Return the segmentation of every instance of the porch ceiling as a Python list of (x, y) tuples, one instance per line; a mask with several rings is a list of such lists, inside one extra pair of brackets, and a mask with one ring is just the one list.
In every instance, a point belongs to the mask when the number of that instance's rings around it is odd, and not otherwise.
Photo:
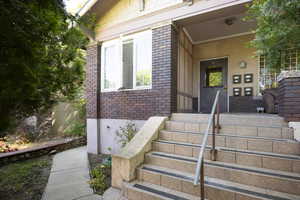
[[(215, 39), (220, 38), (225, 38), (233, 35), (237, 35), (247, 33), (255, 29), (256, 24), (253, 20), (252, 22), (247, 21), (247, 22), (242, 19), (246, 16), (246, 11), (247, 9), (244, 4), (240, 5), (229, 7), (216, 11), (198, 15), (177, 21), (176, 23), (182, 25), (192, 41), (195, 44)], [(225, 21), (232, 18), (232, 24), (228, 25)]]

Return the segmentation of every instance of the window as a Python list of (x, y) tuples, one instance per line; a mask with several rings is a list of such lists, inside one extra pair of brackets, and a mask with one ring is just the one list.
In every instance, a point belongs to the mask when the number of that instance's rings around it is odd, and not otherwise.
[(160, 1), (156, 0), (149, 0), (145, 1), (141, 0), (143, 3), (142, 2), (143, 7), (139, 7), (144, 9), (140, 9), (141, 11), (144, 10), (149, 11), (153, 11), (165, 8), (169, 6), (172, 6), (183, 2), (183, 0), (158, 0)]
[(103, 83), (102, 81), (103, 89), (106, 90), (111, 90), (119, 88), (120, 72), (119, 68), (120, 70), (119, 64), (117, 59), (118, 57), (118, 49), (116, 44), (114, 43), (113, 43), (103, 47), (103, 71), (102, 75)]
[(266, 58), (263, 54), (259, 58), (259, 66), (260, 72), (259, 83), (260, 93), (265, 89), (272, 88), (276, 88), (278, 84), (277, 80), (277, 76), (279, 75), (281, 71), (295, 71), (300, 70), (300, 64), (299, 60), (300, 54), (299, 50), (295, 49), (291, 49), (287, 50), (282, 53), (281, 62), (281, 69), (277, 70), (272, 70), (272, 71), (268, 68)]
[(298, 59), (300, 55), (300, 52), (297, 50), (295, 49), (291, 49), (286, 51), (282, 54), (282, 69), (286, 71), (295, 71), (300, 70), (300, 63)]
[(133, 44), (133, 40), (127, 40), (129, 41), (125, 41), (124, 40), (122, 49), (123, 51), (122, 55), (123, 59), (123, 88), (126, 89), (132, 89), (133, 87), (133, 53), (134, 48)]
[(107, 42), (103, 43), (102, 48), (102, 72), (101, 70), (102, 78), (102, 91), (112, 91), (124, 89), (143, 89), (150, 88), (152, 83), (152, 32), (150, 31), (143, 32), (121, 38), (122, 39)]
[(277, 87), (277, 76), (278, 76), (280, 72), (278, 71), (269, 71), (271, 70), (267, 67), (266, 58), (264, 55), (261, 55), (259, 58), (260, 73), (259, 82), (260, 94), (264, 89), (273, 88)]
[(152, 40), (151, 35), (147, 34), (142, 35), (144, 36), (138, 37), (135, 41), (136, 48), (135, 55), (135, 61), (136, 59), (135, 68), (135, 87), (146, 87), (151, 85), (152, 73)]

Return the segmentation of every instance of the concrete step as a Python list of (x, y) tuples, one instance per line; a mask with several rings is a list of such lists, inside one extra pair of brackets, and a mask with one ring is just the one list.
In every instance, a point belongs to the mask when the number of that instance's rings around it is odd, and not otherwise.
[[(287, 127), (288, 123), (284, 121), (285, 120), (281, 117), (277, 115), (265, 114), (260, 114), (252, 113), (254, 114), (249, 113), (245, 114), (225, 113), (221, 113), (220, 116), (220, 121), (222, 124), (225, 123), (239, 125), (263, 126), (282, 126)], [(210, 114), (201, 114), (181, 113), (173, 113), (171, 117), (171, 120), (177, 121), (196, 122), (207, 122)]]
[[(255, 187), (222, 180), (205, 176), (205, 198), (213, 200), (217, 200), (224, 199), (233, 200), (231, 199), (240, 200), (244, 199), (253, 200), (261, 199), (284, 200), (293, 200), (300, 199), (300, 196), (268, 190), (263, 189)], [(193, 183), (194, 175), (190, 173), (187, 173), (168, 168), (161, 167), (153, 165), (144, 165), (138, 169), (138, 180), (161, 186), (174, 190), (189, 194), (196, 196), (200, 196), (200, 192), (201, 190), (200, 185), (194, 185)]]
[[(221, 147), (240, 149), (254, 151), (270, 152), (282, 154), (287, 154), (300, 155), (300, 143), (294, 140), (285, 139), (269, 138), (253, 136), (241, 136), (222, 134), (216, 134), (216, 146)], [(194, 144), (201, 144), (204, 133), (191, 132), (181, 131), (171, 131), (161, 130), (158, 138), (165, 140), (179, 142), (184, 142)], [(208, 139), (208, 145), (211, 145), (212, 141), (211, 134)]]
[[(254, 151), (240, 150), (222, 147), (217, 147), (217, 161), (242, 165), (263, 168), (277, 170), (285, 171), (289, 172), (300, 173), (300, 156), (289, 155), (259, 152)], [(175, 154), (185, 156), (198, 158), (201, 145), (195, 144), (167, 141), (165, 140), (153, 141), (153, 150), (161, 152)], [(210, 160), (211, 156), (210, 149), (211, 151), (211, 146), (207, 146), (206, 150), (204, 155), (205, 159)]]
[[(262, 126), (254, 125), (256, 126), (236, 124), (238, 125), (232, 124), (223, 124), (225, 123), (219, 125), (221, 126), (220, 133), (223, 134), (227, 134), (241, 136), (251, 136), (266, 137), (284, 139), (294, 139), (294, 133), (292, 128), (285, 127), (279, 126)], [(205, 132), (208, 124), (206, 122), (202, 123), (186, 121), (167, 121), (165, 126), (166, 130), (175, 131), (199, 132)]]
[[(274, 170), (265, 169), (252, 167), (246, 167), (241, 165), (231, 164), (221, 162), (211, 161), (205, 160), (205, 167), (204, 172), (206, 176), (212, 177), (241, 184), (272, 190), (280, 192), (292, 194), (296, 195), (300, 195), (300, 175), (296, 173), (291, 173)], [(177, 170), (180, 171), (194, 174), (197, 161), (197, 158), (176, 155), (159, 152), (151, 152), (146, 155), (146, 164), (150, 164)]]
[(123, 192), (124, 192), (124, 196), (129, 200), (200, 200), (200, 197), (198, 197), (184, 193), (164, 187), (162, 186), (140, 181), (134, 181), (136, 182), (128, 183), (124, 183)]

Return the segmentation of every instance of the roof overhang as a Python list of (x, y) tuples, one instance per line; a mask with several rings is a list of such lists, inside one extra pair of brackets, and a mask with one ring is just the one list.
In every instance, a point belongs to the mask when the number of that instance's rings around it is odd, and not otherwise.
[(84, 16), (98, 1), (102, 1), (100, 0), (87, 0), (87, 1), (83, 6), (83, 7), (79, 9), (79, 10), (76, 14), (80, 16)]

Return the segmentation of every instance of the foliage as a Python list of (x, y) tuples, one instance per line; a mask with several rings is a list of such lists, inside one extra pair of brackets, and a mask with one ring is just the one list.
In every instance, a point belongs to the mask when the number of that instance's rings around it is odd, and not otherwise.
[(102, 164), (95, 167), (95, 168), (91, 170), (91, 177), (92, 177), (89, 183), (101, 196), (105, 191), (105, 190), (109, 188), (111, 186), (108, 184), (108, 180), (110, 177), (110, 173), (111, 167), (110, 166), (105, 164)]
[(16, 148), (15, 148), (9, 147), (11, 146), (4, 141), (1, 141), (1, 138), (0, 140), (0, 153), (5, 153), (17, 151), (19, 150)]
[(20, 119), (49, 108), (63, 97), (73, 99), (78, 89), (82, 85), (84, 78), (84, 54), (82, 49), (87, 44), (87, 40), (78, 27), (79, 19), (66, 14), (62, 0), (46, 0), (42, 1), (36, 0), (25, 1), (19, 0), (7, 0), (5, 1), (0, 1), (0, 22), (1, 26), (0, 39), (0, 102), (0, 131), (6, 130), (12, 123), (16, 119)]
[(84, 136), (86, 132), (86, 121), (85, 123), (86, 115), (86, 101), (82, 94), (83, 93), (83, 89), (81, 92), (80, 91), (74, 101), (71, 102), (74, 108), (77, 112), (77, 119), (72, 119), (67, 122), (68, 126), (69, 127), (65, 130), (65, 134), (75, 136)]
[(250, 6), (248, 20), (256, 20), (257, 24), (256, 33), (256, 37), (250, 44), (257, 49), (259, 54), (263, 54), (266, 55), (266, 59), (270, 68), (276, 71), (281, 67), (281, 55), (282, 51), (292, 48), (300, 48), (300, 5), (299, 0), (254, 0)]
[(137, 72), (136, 81), (137, 86), (149, 86), (151, 83), (151, 71), (149, 70), (141, 70)]
[(52, 159), (48, 156), (22, 161), (11, 164), (6, 165), (0, 168), (0, 199), (12, 200), (21, 199), (26, 199), (37, 200), (41, 199), (44, 189), (47, 183), (48, 177), (50, 173)]
[(121, 143), (122, 147), (125, 147), (126, 144), (130, 142), (133, 137), (134, 137), (137, 132), (137, 130), (135, 124), (132, 122), (127, 122), (125, 126), (124, 127), (120, 127), (120, 130), (116, 131), (116, 134), (119, 138), (119, 143)]

